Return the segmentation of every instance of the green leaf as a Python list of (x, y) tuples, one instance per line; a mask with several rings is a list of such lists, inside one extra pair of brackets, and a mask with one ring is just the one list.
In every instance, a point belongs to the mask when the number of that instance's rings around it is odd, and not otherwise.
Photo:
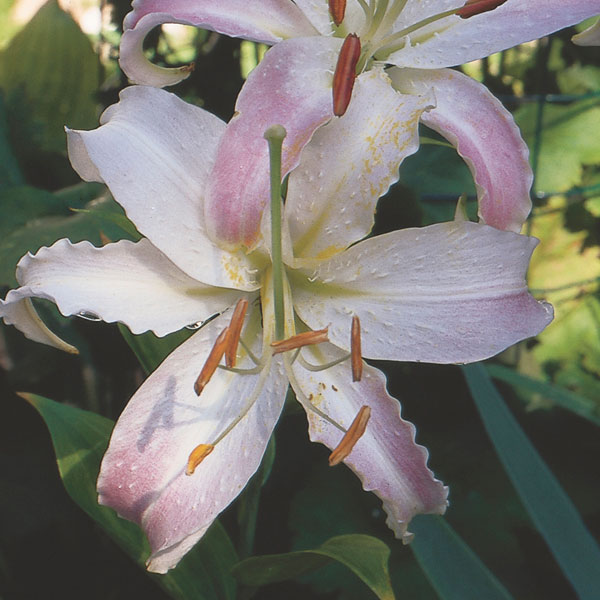
[(543, 381), (520, 373), (510, 368), (501, 365), (493, 364), (488, 364), (484, 367), (492, 377), (503, 381), (517, 388), (538, 394), (552, 401), (563, 408), (600, 425), (600, 417), (596, 414), (594, 405), (585, 397), (546, 381)]
[(251, 586), (259, 586), (296, 577), (317, 569), (335, 560), (347, 567), (365, 583), (380, 600), (392, 600), (394, 596), (388, 570), (390, 550), (384, 543), (373, 537), (360, 534), (351, 534), (331, 538), (315, 549), (272, 555), (267, 555), (252, 557), (238, 563), (232, 570), (233, 575), (242, 583)]
[[(7, 285), (11, 287), (16, 284), (15, 273), (15, 267), (20, 258), (28, 251), (35, 252), (42, 246), (49, 246), (59, 239), (68, 238), (73, 242), (88, 240), (97, 245), (102, 245), (102, 233), (111, 240), (116, 240), (128, 237), (121, 227), (108, 220), (100, 220), (92, 213), (81, 213), (73, 215), (70, 210), (68, 215), (57, 215), (40, 217), (26, 223), (0, 238), (0, 285)], [(113, 200), (107, 199), (93, 201), (92, 205), (97, 206), (111, 207), (110, 210), (121, 211)], [(10, 189), (7, 193), (11, 194)]]
[(128, 328), (119, 323), (119, 329), (125, 340), (133, 351), (147, 375), (153, 372), (168, 355), (176, 348), (190, 337), (194, 332), (190, 330), (185, 330), (178, 331), (161, 338), (150, 332), (139, 335), (135, 335), (130, 332)]
[(503, 465), (519, 496), (536, 527), (545, 540), (556, 560), (582, 600), (595, 599), (600, 588), (600, 549), (585, 527), (577, 511), (550, 470), (541, 458), (503, 401), (483, 365), (478, 363), (462, 367), (470, 390), (489, 436)]
[[(114, 425), (112, 421), (94, 413), (58, 403), (34, 394), (21, 394), (40, 414), (48, 426), (56, 453), (59, 471), (65, 487), (72, 499), (91, 517), (142, 567), (149, 552), (148, 545), (143, 534), (137, 525), (118, 517), (112, 509), (98, 505), (95, 486), (101, 460)], [(238, 561), (235, 551), (225, 531), (216, 521), (199, 544), (182, 561), (177, 568), (164, 575), (148, 574), (174, 598), (180, 600), (233, 600), (235, 596), (235, 582), (229, 574), (229, 568)]]
[[(582, 183), (583, 166), (598, 163), (600, 159), (600, 138), (597, 134), (597, 124), (600, 120), (600, 107), (597, 100), (587, 100), (564, 106), (546, 104), (543, 109), (541, 143), (535, 187), (537, 191), (548, 193), (563, 192)], [(515, 118), (522, 131), (524, 137), (530, 148), (534, 148), (537, 135), (538, 104), (528, 104), (515, 112)]]
[(0, 55), (0, 86), (10, 95), (16, 93), (19, 97), (23, 96), (32, 113), (31, 118), (42, 126), (41, 144), (44, 149), (63, 153), (66, 148), (64, 130), (65, 124), (72, 128), (84, 129), (94, 127), (97, 122), (97, 111), (95, 97), (100, 80), (100, 63), (88, 39), (70, 16), (59, 8), (56, 0), (49, 0), (12, 40), (10, 44)]
[(9, 138), (9, 131), (6, 107), (4, 95), (0, 92), (0, 188), (23, 184), (24, 180), (11, 146)]
[(432, 585), (442, 600), (463, 600), (467, 598), (479, 598), (487, 600), (510, 600), (511, 596), (502, 585), (443, 518), (430, 515), (420, 515), (411, 521), (411, 530), (416, 535), (410, 546)]

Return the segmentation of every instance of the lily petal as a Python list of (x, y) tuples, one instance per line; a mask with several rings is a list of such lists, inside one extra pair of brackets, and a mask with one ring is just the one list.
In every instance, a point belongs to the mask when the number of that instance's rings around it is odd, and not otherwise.
[(101, 117), (102, 126), (92, 131), (67, 131), (69, 156), (74, 168), (84, 180), (104, 181), (140, 232), (190, 277), (207, 284), (246, 290), (257, 289), (250, 262), (243, 253), (233, 255), (216, 246), (206, 235), (203, 216), (203, 200), (205, 184), (215, 159), (217, 143), (225, 129), (225, 124), (208, 112), (184, 102), (174, 95), (156, 88), (136, 86), (122, 90), (119, 103), (108, 108)]
[(401, 95), (394, 90), (387, 75), (379, 68), (362, 73), (356, 80), (352, 100), (346, 113), (316, 131), (311, 141), (304, 149), (299, 167), (290, 174), (285, 210), (291, 233), (296, 257), (323, 257), (332, 255), (367, 235), (372, 229), (376, 204), (398, 178), (398, 168), (403, 159), (418, 149), (418, 121), (424, 110), (432, 106), (432, 95)]
[[(344, 461), (359, 477), (366, 491), (373, 491), (383, 502), (383, 507), (388, 516), (386, 524), (407, 544), (413, 536), (407, 529), (410, 521), (416, 514), (429, 513), (442, 514), (446, 511), (448, 490), (427, 467), (428, 450), (415, 443), (415, 426), (402, 419), (399, 402), (388, 394), (384, 374), (365, 363), (361, 382), (352, 383), (349, 363), (342, 363), (318, 372), (305, 370), (297, 360), (292, 367), (296, 379), (292, 383), (296, 392), (310, 398), (321, 411), (347, 429), (362, 406), (370, 406), (371, 416), (365, 432)], [(310, 439), (334, 449), (341, 440), (342, 432), (316, 414), (307, 411)], [(330, 344), (303, 349), (303, 357), (315, 364), (322, 364), (340, 358), (344, 353)]]
[[(13, 298), (37, 297), (47, 299), (55, 303), (64, 316), (85, 315), (108, 322), (123, 322), (135, 335), (150, 330), (162, 336), (204, 319), (233, 305), (240, 296), (238, 291), (204, 285), (187, 276), (144, 238), (136, 243), (125, 240), (97, 248), (87, 241), (74, 244), (63, 238), (49, 248), (43, 247), (34, 255), (24, 255), (17, 267), (17, 278), (21, 286)], [(20, 321), (12, 323), (21, 330)]]
[(456, 148), (471, 170), (477, 189), (479, 205), (479, 216), (484, 223), (500, 229), (519, 232), (531, 209), (530, 191), (533, 175), (528, 159), (529, 151), (512, 116), (486, 87), (464, 74), (448, 69), (431, 71), (393, 68), (389, 72), (395, 87), (403, 93), (424, 94), (433, 90), (436, 98), (436, 107), (422, 114), (422, 122), (448, 139)]
[(48, 345), (73, 354), (78, 354), (78, 349), (60, 338), (50, 330), (40, 318), (32, 304), (29, 295), (18, 288), (18, 290), (9, 290), (5, 300), (0, 300), (0, 316), (7, 325), (13, 325), (23, 333), (27, 338), (40, 343)]
[(583, 31), (577, 34), (572, 37), (572, 42), (578, 45), (583, 46), (596, 46), (600, 45), (600, 18), (594, 24), (587, 28)]
[(250, 249), (256, 244), (263, 210), (269, 199), (269, 169), (268, 146), (263, 134), (269, 126), (279, 124), (285, 127), (287, 134), (283, 144), (282, 165), (282, 177), (297, 166), (302, 150), (312, 137), (314, 131), (333, 116), (331, 92), (333, 71), (342, 40), (333, 38), (315, 37), (286, 40), (269, 50), (260, 64), (250, 75), (239, 96), (236, 106), (237, 113), (230, 122), (220, 142), (205, 201), (206, 228), (214, 241), (231, 249), (244, 244)]
[[(598, 14), (598, 0), (508, 0), (495, 9), (466, 19), (453, 15), (438, 21), (410, 35), (407, 39), (407, 45), (390, 56), (387, 60), (398, 67), (433, 69), (453, 66), (479, 59), (494, 53), (547, 35)], [(465, 0), (437, 0), (433, 2), (409, 2), (393, 29), (398, 31), (422, 19), (452, 8), (459, 8), (465, 4)]]
[(275, 43), (287, 38), (316, 35), (318, 33), (294, 3), (288, 0), (263, 0), (251, 2), (244, 0), (133, 0), (133, 10), (125, 17), (124, 30), (120, 46), (120, 65), (130, 80), (135, 83), (160, 87), (177, 83), (189, 75), (190, 68), (164, 68), (150, 63), (146, 58), (143, 51), (143, 41), (150, 30), (164, 23), (176, 23), (194, 26), (215, 31), (233, 37), (239, 37), (269, 44)]
[(462, 363), (478, 361), (494, 355), (520, 340), (536, 335), (550, 323), (554, 314), (549, 304), (537, 302), (527, 291), (525, 276), (531, 253), (538, 243), (536, 239), (469, 222), (450, 222), (419, 228), (401, 230), (365, 240), (320, 265), (312, 271), (305, 271), (306, 280), (294, 280), (294, 302), (298, 315), (312, 330), (329, 326), (329, 339), (340, 348), (349, 349), (351, 318), (356, 313), (361, 323), (363, 356), (368, 358), (439, 363)]
[[(102, 464), (98, 481), (99, 503), (113, 507), (121, 516), (141, 525), (148, 536), (152, 552), (148, 565), (149, 570), (162, 573), (173, 567), (201, 536), (217, 516), (241, 491), (258, 467), (270, 436), (283, 406), (287, 384), (280, 359), (275, 359), (258, 374), (240, 375), (218, 369), (199, 398), (194, 391), (194, 382), (226, 320), (221, 318), (211, 322), (173, 352), (136, 392), (118, 421)], [(198, 444), (209, 443), (239, 416), (244, 405), (253, 394), (257, 399), (245, 416), (188, 477), (185, 472), (189, 456)], [(256, 310), (246, 328), (254, 332), (254, 350), (260, 350), (259, 315)], [(252, 366), (246, 356), (237, 362), (240, 367)]]

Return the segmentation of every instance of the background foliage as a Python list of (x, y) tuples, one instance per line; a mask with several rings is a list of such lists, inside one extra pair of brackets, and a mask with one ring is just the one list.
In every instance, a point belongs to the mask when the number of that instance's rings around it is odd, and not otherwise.
[[(574, 47), (569, 41), (572, 30), (464, 66), (465, 72), (488, 85), (513, 112), (530, 147), (536, 178), (529, 232), (541, 239), (529, 272), (534, 294), (555, 304), (556, 320), (538, 339), (525, 342), (484, 365), (467, 369), (467, 383), (458, 367), (406, 364), (378, 364), (387, 372), (389, 391), (402, 401), (404, 417), (418, 425), (418, 441), (430, 448), (430, 467), (451, 488), (451, 505), (444, 520), (425, 516), (415, 520), (416, 543), (406, 548), (391, 537), (379, 504), (344, 467), (329, 469), (326, 449), (308, 443), (304, 415), (290, 410), (281, 421), (262, 471), (200, 546), (167, 578), (147, 575), (141, 568), (146, 542), (137, 530), (94, 504), (94, 473), (114, 420), (145, 376), (187, 333), (159, 340), (150, 335), (134, 337), (116, 326), (63, 319), (52, 306), (40, 304), (45, 320), (82, 351), (76, 358), (28, 341), (12, 328), (0, 326), (0, 596), (20, 600), (58, 593), (64, 598), (224, 598), (236, 597), (354, 599), (369, 598), (515, 598), (540, 599), (588, 597), (583, 576), (573, 571), (553, 541), (568, 528), (582, 553), (575, 558), (584, 566), (598, 550), (575, 526), (561, 518), (570, 510), (556, 504), (552, 485), (563, 486), (590, 532), (600, 534), (599, 479), (592, 476), (597, 463), (600, 414), (600, 264), (598, 254), (600, 239), (600, 65), (598, 49)], [(139, 235), (101, 185), (81, 183), (67, 160), (63, 127), (93, 128), (102, 109), (114, 102), (127, 83), (116, 63), (120, 24), (129, 7), (128, 2), (73, 3), (70, 15), (51, 0), (29, 20), (19, 17), (29, 6), (26, 2), (0, 1), (0, 292), (15, 286), (14, 269), (20, 256), (63, 237), (100, 243)], [(196, 62), (194, 74), (174, 90), (184, 98), (229, 120), (242, 80), (264, 54), (265, 48), (201, 31), (167, 28), (150, 35), (148, 53), (158, 63)], [(376, 232), (451, 218), (459, 194), (474, 194), (469, 172), (452, 148), (426, 145), (401, 168), (401, 180), (379, 204)], [(537, 502), (530, 506), (516, 468), (502, 451), (501, 432), (521, 464), (540, 455), (557, 480), (536, 479)], [(488, 377), (494, 377), (512, 413), (490, 412), (503, 405)], [(545, 505), (557, 511), (554, 526), (543, 525)], [(533, 446), (525, 446), (509, 415), (513, 414)], [(253, 546), (258, 557), (242, 562), (230, 570)]]

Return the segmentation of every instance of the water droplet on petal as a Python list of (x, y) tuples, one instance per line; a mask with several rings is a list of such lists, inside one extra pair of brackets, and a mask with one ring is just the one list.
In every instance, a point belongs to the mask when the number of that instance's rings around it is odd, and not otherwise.
[(102, 320), (102, 318), (96, 314), (90, 311), (80, 311), (80, 312), (76, 314), (76, 316), (85, 320), (96, 322), (98, 322)]

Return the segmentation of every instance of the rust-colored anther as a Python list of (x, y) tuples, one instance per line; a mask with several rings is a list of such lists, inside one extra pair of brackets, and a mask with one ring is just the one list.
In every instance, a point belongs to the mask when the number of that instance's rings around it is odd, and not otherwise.
[(191, 476), (200, 463), (213, 451), (215, 446), (211, 444), (201, 444), (196, 446), (189, 456), (186, 469), (186, 475)]
[(274, 348), (274, 354), (277, 354), (303, 347), (309, 345), (317, 344), (329, 341), (328, 334), (328, 328), (321, 329), (323, 330), (310, 331), (299, 334), (286, 339), (274, 342), (271, 343), (271, 347)]
[(506, 2), (506, 0), (467, 0), (464, 6), (456, 12), (457, 15), (464, 19), (486, 12), (493, 10), (499, 6)]
[(334, 466), (338, 464), (348, 457), (355, 445), (364, 433), (371, 414), (371, 409), (367, 406), (362, 406), (349, 428), (336, 448), (332, 452), (329, 458), (329, 465)]
[(227, 347), (228, 339), (229, 327), (226, 327), (218, 336), (204, 365), (194, 385), (194, 391), (199, 396), (216, 370), (223, 355)]
[(361, 341), (360, 321), (358, 316), (354, 315), (352, 320), (351, 335), (351, 356), (352, 378), (353, 382), (358, 382), (362, 379), (363, 364), (362, 360)]
[(225, 362), (227, 367), (234, 367), (236, 362), (237, 351), (244, 319), (248, 308), (248, 300), (245, 298), (241, 298), (236, 305), (230, 322), (227, 342), (227, 346), (225, 350)]
[(349, 34), (345, 39), (340, 52), (337, 63), (333, 79), (333, 111), (335, 116), (341, 116), (345, 113), (350, 102), (356, 76), (356, 68), (361, 52), (361, 44), (358, 36), (354, 34)]
[(329, 0), (329, 11), (332, 17), (334, 24), (338, 27), (342, 22), (345, 16), (346, 4), (346, 0)]

